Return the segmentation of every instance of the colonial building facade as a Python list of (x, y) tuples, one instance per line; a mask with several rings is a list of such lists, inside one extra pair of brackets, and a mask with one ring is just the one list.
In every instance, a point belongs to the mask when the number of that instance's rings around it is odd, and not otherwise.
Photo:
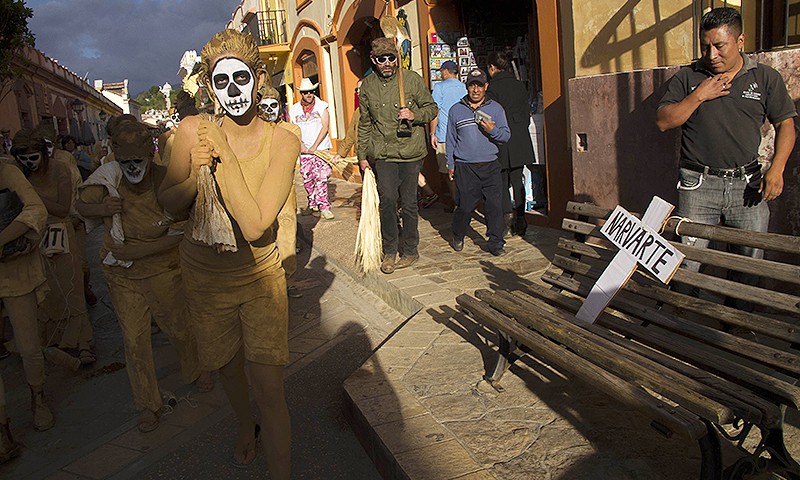
[(23, 128), (33, 128), (41, 122), (52, 122), (57, 134), (70, 134), (81, 143), (92, 144), (96, 141), (106, 138), (105, 121), (112, 116), (122, 114), (122, 109), (106, 98), (83, 79), (37, 49), (25, 47), (14, 61), (22, 73), (20, 77), (8, 81), (0, 90), (0, 129), (10, 131), (11, 135)]
[[(273, 85), (283, 90), (289, 104), (298, 98), (293, 88), (305, 76), (320, 84), (320, 97), (331, 105), (331, 137), (342, 138), (354, 111), (354, 88), (357, 81), (370, 72), (369, 41), (382, 34), (379, 18), (391, 15), (407, 27), (409, 40), (403, 50), (403, 63), (421, 75), (432, 87), (440, 62), (451, 58), (467, 69), (475, 65), (486, 69), (485, 56), (491, 49), (512, 48), (518, 75), (527, 85), (532, 112), (531, 133), (546, 166), (549, 204), (545, 215), (531, 213), (529, 222), (559, 227), (567, 200), (588, 200), (609, 208), (619, 203), (633, 210), (643, 210), (654, 194), (676, 202), (679, 131), (659, 133), (655, 125), (655, 107), (672, 73), (699, 56), (697, 25), (702, 14), (710, 8), (726, 5), (740, 10), (744, 19), (745, 53), (757, 53), (759, 61), (770, 64), (784, 76), (793, 99), (800, 99), (799, 8), (795, 0), (661, 0), (654, 2), (619, 0), (572, 1), (568, 0), (495, 0), (489, 3), (474, 0), (243, 0), (226, 26), (254, 34), (272, 74)], [(771, 204), (773, 231), (800, 235), (800, 165), (796, 148), (787, 166), (785, 193)], [(427, 171), (436, 171), (433, 155), (426, 162)], [(764, 137), (769, 139), (769, 128), (764, 127)]]

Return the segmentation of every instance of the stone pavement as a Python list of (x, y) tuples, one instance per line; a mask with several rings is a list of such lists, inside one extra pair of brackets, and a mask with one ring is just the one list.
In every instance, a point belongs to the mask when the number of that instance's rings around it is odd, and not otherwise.
[[(495, 359), (494, 334), (460, 313), (455, 306), (455, 296), (481, 288), (520, 288), (539, 279), (552, 257), (560, 231), (530, 227), (526, 236), (508, 239), (506, 256), (493, 257), (486, 251), (485, 228), (475, 217), (463, 252), (455, 252), (449, 247), (451, 214), (445, 213), (441, 204), (420, 211), (420, 261), (411, 267), (386, 276), (380, 272), (362, 276), (355, 265), (353, 253), (361, 185), (334, 180), (330, 181), (336, 219), (328, 222), (305, 216), (300, 219), (306, 239), (322, 255), (409, 318), (344, 384), (350, 416), (362, 443), (384, 478), (413, 479), (682, 479), (699, 476), (699, 452), (697, 446), (676, 438), (667, 440), (650, 428), (646, 419), (605, 396), (532, 359), (519, 360), (502, 379), (504, 391), (500, 394), (481, 379), (486, 367), (492, 367)], [(797, 438), (797, 414), (791, 415), (788, 436)], [(790, 440), (790, 449), (800, 448), (800, 441)], [(305, 195), (298, 193), (298, 204), (305, 206)]]
[[(458, 294), (488, 287), (518, 288), (536, 280), (547, 266), (560, 232), (531, 226), (525, 238), (510, 238), (505, 257), (494, 257), (485, 251), (484, 228), (476, 219), (463, 252), (454, 253), (448, 245), (450, 216), (438, 204), (421, 211), (420, 263), (390, 275), (361, 275), (352, 262), (361, 185), (332, 179), (331, 190), (336, 218), (327, 222), (313, 216), (299, 218), (302, 238), (314, 248), (301, 251), (297, 283), (305, 298), (290, 300), (290, 337), (291, 363), (287, 368), (287, 395), (293, 420), (295, 478), (349, 478), (474, 479), (696, 479), (699, 462), (697, 448), (678, 439), (664, 440), (636, 413), (625, 411), (612, 399), (588, 389), (533, 359), (517, 362), (503, 379), (504, 393), (498, 393), (481, 380), (485, 368), (494, 362), (494, 335), (456, 311), (454, 299)], [(29, 398), (18, 356), (0, 361), (8, 393), (8, 404), (14, 435), (26, 446), (20, 458), (0, 468), (1, 479), (263, 478), (264, 460), (260, 453), (253, 469), (237, 470), (227, 464), (235, 433), (231, 425), (233, 415), (218, 384), (214, 391), (203, 395), (180, 383), (177, 361), (163, 334), (153, 335), (160, 384), (180, 399), (155, 433), (139, 434), (124, 367), (124, 357), (115, 318), (96, 261), (92, 257), (93, 285), (101, 302), (91, 310), (99, 356), (97, 366), (75, 373), (47, 364), (47, 391), (57, 418), (56, 426), (48, 432), (33, 432), (29, 410)], [(790, 450), (800, 446), (797, 414), (789, 417)], [(344, 409), (364, 448), (359, 447), (340, 411)], [(299, 185), (298, 204), (305, 206), (305, 194)], [(99, 229), (90, 238), (97, 245)]]
[[(143, 434), (136, 429), (136, 412), (133, 408), (119, 329), (96, 258), (102, 230), (92, 232), (89, 243), (92, 284), (100, 302), (90, 310), (98, 352), (98, 362), (75, 373), (51, 364), (46, 364), (46, 391), (57, 421), (53, 430), (34, 432), (29, 407), (29, 395), (18, 355), (0, 361), (7, 390), (8, 411), (15, 439), (25, 446), (20, 457), (0, 467), (0, 477), (4, 480), (29, 479), (123, 479), (166, 478), (174, 479), (265, 478), (266, 464), (260, 452), (252, 468), (241, 470), (228, 465), (235, 437), (234, 416), (218, 381), (213, 392), (201, 394), (181, 382), (177, 359), (163, 332), (152, 336), (159, 382), (163, 390), (173, 391), (179, 402), (162, 416), (162, 424), (153, 433)], [(296, 284), (304, 298), (290, 299), (289, 341), (291, 361), (286, 370), (286, 392), (293, 420), (295, 478), (379, 478), (378, 473), (349, 428), (342, 412), (341, 382), (368, 358), (373, 350), (405, 318), (306, 246), (299, 254)]]

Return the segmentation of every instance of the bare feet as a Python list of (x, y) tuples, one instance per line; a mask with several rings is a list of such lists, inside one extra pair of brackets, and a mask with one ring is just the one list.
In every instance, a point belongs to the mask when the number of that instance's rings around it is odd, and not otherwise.
[(252, 431), (248, 428), (240, 430), (239, 438), (235, 447), (231, 465), (238, 468), (244, 468), (250, 465), (255, 460), (257, 453), (257, 445), (260, 432), (260, 426), (256, 423)]

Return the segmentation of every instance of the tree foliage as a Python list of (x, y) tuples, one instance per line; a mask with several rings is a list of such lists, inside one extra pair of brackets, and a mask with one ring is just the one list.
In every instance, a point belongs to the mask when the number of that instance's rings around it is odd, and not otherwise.
[(166, 110), (166, 101), (158, 86), (151, 86), (149, 89), (141, 93), (135, 98), (136, 102), (140, 104), (142, 108), (142, 111), (155, 110)]
[(0, 0), (0, 82), (16, 77), (19, 73), (12, 64), (12, 60), (24, 46), (34, 47), (35, 37), (28, 27), (28, 21), (33, 15), (33, 10), (27, 7), (24, 0)]

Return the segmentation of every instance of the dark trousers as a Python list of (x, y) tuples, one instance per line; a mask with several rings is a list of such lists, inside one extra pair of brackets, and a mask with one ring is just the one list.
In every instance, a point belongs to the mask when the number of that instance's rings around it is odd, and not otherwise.
[[(503, 213), (508, 214), (513, 212), (517, 216), (524, 216), (525, 210), (525, 197), (523, 166), (502, 170), (503, 208)], [(513, 205), (510, 192), (509, 187), (513, 193)]]
[(454, 213), (452, 226), (454, 239), (463, 240), (470, 222), (472, 214), (480, 200), (484, 200), (484, 214), (487, 226), (488, 246), (490, 250), (496, 250), (503, 247), (505, 243), (503, 239), (504, 226), (502, 200), (503, 195), (501, 169), (498, 161), (482, 163), (470, 163), (456, 162), (454, 176), (456, 187), (456, 207)]
[[(399, 252), (401, 257), (417, 255), (419, 242), (418, 223), (417, 187), (418, 177), (422, 161), (404, 162), (392, 162), (379, 160), (374, 163), (374, 170), (379, 194), (382, 243), (383, 255), (394, 255)], [(402, 228), (398, 228), (398, 205), (401, 209)]]

